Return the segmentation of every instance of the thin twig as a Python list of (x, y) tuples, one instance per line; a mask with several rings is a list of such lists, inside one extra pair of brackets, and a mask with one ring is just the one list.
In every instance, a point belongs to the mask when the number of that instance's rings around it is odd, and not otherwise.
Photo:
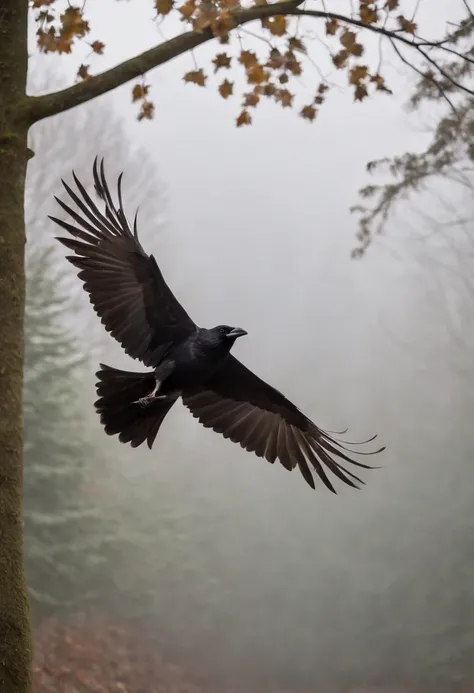
[(456, 108), (439, 83), (435, 78), (425, 73), (407, 59), (401, 52), (396, 44), (393, 39), (390, 39), (390, 42), (399, 59), (405, 64), (422, 77), (422, 79), (426, 79), (434, 84), (438, 90), (442, 98), (445, 99), (454, 114), (459, 118), (459, 115)]
[(468, 2), (466, 1), (468, 0), (462, 0), (464, 5), (470, 16), (474, 19), (474, 14), (470, 7)]

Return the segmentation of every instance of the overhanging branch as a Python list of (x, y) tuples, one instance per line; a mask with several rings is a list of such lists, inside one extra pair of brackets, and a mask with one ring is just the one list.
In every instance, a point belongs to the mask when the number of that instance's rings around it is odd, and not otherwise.
[[(150, 70), (175, 58), (215, 38), (210, 28), (200, 31), (188, 31), (158, 45), (88, 80), (54, 93), (35, 97), (27, 97), (26, 116), (31, 124), (45, 118), (62, 112), (93, 99), (145, 74)], [(287, 1), (258, 6), (232, 12), (236, 27), (268, 17), (281, 15), (304, 16), (327, 20), (331, 19), (382, 35), (394, 42), (399, 42), (418, 52), (436, 68), (446, 78), (450, 78), (439, 64), (425, 53), (425, 49), (431, 47), (446, 50), (440, 42), (428, 42), (416, 36), (409, 37), (375, 24), (366, 24), (359, 19), (320, 10), (307, 10), (300, 7), (305, 0), (287, 0)], [(460, 83), (454, 83), (459, 88), (474, 96), (474, 92)]]
[[(90, 79), (55, 93), (29, 98), (28, 112), (29, 122), (33, 123), (45, 118), (62, 112), (81, 104), (110, 91), (144, 74), (150, 70), (175, 58), (206, 42), (216, 38), (210, 29), (206, 29), (200, 32), (191, 31), (181, 34)], [(255, 7), (232, 13), (237, 27), (253, 21), (275, 15), (292, 14), (304, 0), (291, 0), (274, 5), (268, 5)]]
[(88, 80), (59, 91), (37, 97), (30, 97), (28, 109), (29, 122), (33, 123), (50, 116), (58, 114), (113, 90), (131, 80), (143, 75), (150, 70), (212, 39), (213, 35), (209, 29), (200, 33), (192, 32), (186, 32), (132, 58)]

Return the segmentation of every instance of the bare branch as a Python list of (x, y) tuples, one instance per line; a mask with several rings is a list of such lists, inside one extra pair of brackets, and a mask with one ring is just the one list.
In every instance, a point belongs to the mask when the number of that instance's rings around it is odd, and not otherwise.
[(445, 99), (451, 109), (456, 116), (457, 113), (456, 108), (436, 78), (428, 75), (424, 73), (416, 66), (407, 59), (402, 53), (394, 41), (390, 38), (390, 42), (393, 48), (401, 62), (407, 65), (411, 69), (418, 74), (424, 79), (429, 79), (439, 91), (439, 92), (443, 99)]
[(359, 204), (351, 209), (359, 214), (359, 230), (357, 237), (359, 245), (353, 252), (353, 257), (361, 257), (377, 234), (381, 234), (391, 213), (400, 201), (407, 198), (411, 193), (426, 190), (427, 183), (438, 178), (450, 179), (458, 184), (472, 186), (471, 176), (474, 151), (472, 144), (472, 131), (474, 123), (472, 118), (474, 99), (468, 98), (465, 102), (457, 107), (454, 116), (444, 116), (438, 123), (429, 146), (420, 153), (406, 153), (400, 156), (372, 162), (367, 167), (369, 173), (379, 172), (383, 165), (392, 179), (387, 184), (369, 185), (358, 192), (364, 200), (372, 200), (372, 205)]
[(473, 20), (474, 18), (474, 14), (469, 5), (467, 1), (468, 0), (463, 0), (463, 3), (469, 15)]

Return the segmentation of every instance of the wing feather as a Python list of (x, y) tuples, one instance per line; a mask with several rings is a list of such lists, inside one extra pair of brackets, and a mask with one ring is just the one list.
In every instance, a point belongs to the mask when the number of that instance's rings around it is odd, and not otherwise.
[[(343, 466), (340, 461), (366, 469), (374, 468), (351, 458), (347, 453), (360, 454), (346, 447), (327, 432), (319, 428), (282, 394), (259, 378), (233, 356), (229, 356), (221, 367), (202, 388), (183, 393), (183, 403), (202, 424), (272, 463), (277, 459), (288, 471), (298, 467), (305, 481), (315, 489), (315, 474), (331, 492), (337, 493), (329, 475), (334, 476), (347, 485), (356, 488), (365, 482)], [(363, 454), (377, 454), (386, 448), (383, 447)]]
[(114, 203), (106, 180), (103, 159), (99, 167), (97, 157), (94, 162), (93, 173), (95, 190), (105, 205), (105, 213), (101, 212), (75, 174), (72, 175), (78, 192), (63, 181), (64, 188), (79, 212), (61, 200), (55, 197), (62, 210), (69, 216), (69, 222), (52, 216), (52, 220), (71, 235), (57, 239), (75, 254), (67, 256), (68, 261), (79, 270), (78, 274), (94, 308), (105, 328), (121, 345), (127, 354), (142, 361), (147, 366), (155, 366), (166, 350), (172, 345), (180, 342), (193, 332), (196, 326), (167, 285), (153, 255), (147, 256), (138, 239), (135, 215), (133, 231), (124, 212), (121, 187), (122, 173), (119, 177), (117, 186), (118, 208)]

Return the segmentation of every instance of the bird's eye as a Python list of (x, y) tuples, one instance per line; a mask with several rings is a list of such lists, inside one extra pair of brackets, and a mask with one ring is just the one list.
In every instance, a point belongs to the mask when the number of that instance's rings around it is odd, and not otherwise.
[(226, 328), (222, 327), (221, 329), (220, 327), (220, 333), (225, 334), (227, 334), (227, 332)]

